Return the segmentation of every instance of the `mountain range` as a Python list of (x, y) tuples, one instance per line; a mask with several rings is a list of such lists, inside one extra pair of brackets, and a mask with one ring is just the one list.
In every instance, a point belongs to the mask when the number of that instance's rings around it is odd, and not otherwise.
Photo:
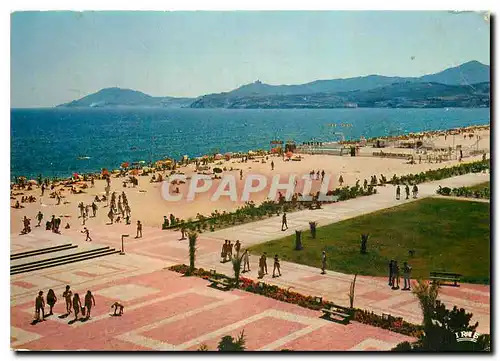
[(257, 81), (224, 93), (204, 95), (196, 98), (154, 97), (135, 90), (115, 88), (106, 88), (82, 98), (57, 107), (127, 107), (200, 108), (327, 108), (364, 107), (489, 107), (490, 99), (490, 67), (477, 61), (471, 61), (455, 67), (449, 68), (440, 72), (419, 77), (391, 77), (379, 75), (373, 75), (341, 79), (318, 80), (298, 85), (271, 85)]

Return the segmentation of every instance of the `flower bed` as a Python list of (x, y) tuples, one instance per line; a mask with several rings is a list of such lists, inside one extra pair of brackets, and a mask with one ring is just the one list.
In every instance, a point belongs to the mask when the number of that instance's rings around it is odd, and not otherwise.
[(468, 198), (490, 199), (490, 190), (489, 186), (486, 186), (482, 189), (477, 189), (475, 190), (470, 187), (463, 187), (455, 188), (443, 187), (439, 186), (439, 188), (435, 193), (446, 196), (452, 196)]
[(470, 163), (466, 163), (447, 168), (442, 168), (419, 173), (420, 174), (411, 174), (398, 177), (394, 174), (393, 178), (387, 183), (396, 184), (406, 184), (404, 183), (419, 184), (425, 182), (439, 180), (469, 173), (479, 173), (490, 169), (490, 164), (488, 160), (484, 161), (478, 161)]
[[(269, 217), (279, 215), (281, 211), (289, 213), (310, 208), (315, 203), (325, 204), (331, 202), (324, 202), (302, 201), (292, 199), (292, 201), (279, 202), (269, 201), (265, 201), (258, 206), (253, 202), (247, 202), (235, 211), (230, 213), (225, 211), (221, 212), (216, 210), (207, 217), (198, 213), (196, 219), (179, 220), (163, 229), (169, 229), (178, 230), (182, 228), (200, 233), (206, 231), (212, 231), (223, 228), (255, 221)], [(358, 185), (357, 186), (337, 188), (327, 192), (327, 196), (336, 196), (338, 201), (340, 201), (373, 194), (377, 192), (373, 184), (364, 189)]]
[[(248, 278), (240, 277), (238, 289), (257, 294), (280, 301), (295, 304), (305, 308), (319, 311), (323, 308), (328, 308), (334, 304), (318, 297), (309, 296), (305, 296), (299, 293), (295, 292), (262, 282), (257, 282)], [(422, 327), (391, 316), (385, 317), (375, 314), (373, 312), (354, 308), (354, 320), (361, 323), (389, 330), (398, 333), (417, 338), (422, 334)], [(195, 270), (191, 275), (206, 279), (212, 277), (225, 279), (231, 281), (235, 280), (223, 274), (212, 274), (208, 271), (201, 268)], [(169, 270), (184, 274), (188, 273), (189, 266), (184, 265), (175, 265), (168, 268)]]

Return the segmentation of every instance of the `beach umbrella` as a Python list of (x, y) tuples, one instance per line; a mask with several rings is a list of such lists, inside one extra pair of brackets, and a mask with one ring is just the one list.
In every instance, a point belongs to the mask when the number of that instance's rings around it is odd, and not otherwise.
[(27, 182), (30, 184), (37, 185), (38, 183), (36, 180), (32, 179)]
[(77, 173), (73, 173), (73, 177), (76, 178), (80, 177), (79, 176), (79, 174)]
[(223, 155), (219, 153), (220, 154), (216, 154), (215, 156), (215, 160), (219, 160), (223, 158)]
[(290, 151), (289, 150), (286, 154), (287, 159), (288, 158), (291, 158), (293, 155), (294, 154)]
[(228, 152), (224, 154), (225, 159), (227, 160), (231, 159), (231, 158), (233, 154), (232, 152)]
[(125, 162), (121, 164), (121, 168), (128, 168), (129, 167), (129, 163), (127, 162)]
[(107, 169), (103, 168), (101, 172), (102, 175), (109, 175), (109, 171)]

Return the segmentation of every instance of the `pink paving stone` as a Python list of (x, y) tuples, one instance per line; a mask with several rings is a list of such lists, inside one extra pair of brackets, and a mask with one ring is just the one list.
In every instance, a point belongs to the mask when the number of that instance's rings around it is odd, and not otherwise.
[(319, 275), (316, 275), (312, 276), (302, 277), (301, 280), (307, 282), (312, 282), (322, 280), (326, 279), (324, 278), (326, 277)]
[(136, 253), (141, 254), (147, 255), (151, 256), (152, 253), (157, 258), (163, 256), (176, 259), (187, 259), (188, 255), (188, 250), (187, 245), (185, 249), (173, 247), (165, 246), (158, 246), (150, 247), (136, 251)]
[(73, 273), (79, 276), (86, 277), (94, 277), (98, 276), (98, 275), (82, 271), (77, 271), (73, 272)]
[(142, 335), (171, 344), (178, 345), (206, 334), (212, 332), (241, 320), (245, 317), (250, 317), (263, 311), (269, 308), (269, 305), (256, 302), (254, 297), (244, 297), (228, 304), (220, 306), (214, 309), (200, 313), (172, 323), (164, 325), (144, 333)]
[(394, 346), (398, 343), (406, 341), (414, 341), (409, 337), (355, 322), (353, 322), (348, 325), (342, 325), (331, 322), (330, 323), (312, 332), (290, 342), (279, 348), (284, 349), (307, 351), (347, 350), (357, 345), (364, 340), (368, 338), (376, 339), (394, 344)]
[(29, 289), (36, 287), (37, 286), (33, 284), (25, 281), (15, 281), (11, 282), (11, 285), (14, 285), (22, 288)]
[(394, 293), (383, 292), (381, 291), (370, 291), (370, 292), (359, 294), (358, 298), (359, 297), (364, 298), (375, 301), (380, 301), (385, 300), (394, 296)]
[[(186, 295), (163, 301), (128, 312), (126, 307), (123, 317), (114, 317), (110, 316), (95, 322), (84, 323), (81, 327), (76, 327), (55, 321), (46, 321), (35, 326), (31, 326), (32, 315), (27, 314), (21, 315), (20, 320), (22, 324), (21, 328), (41, 334), (45, 336), (40, 340), (46, 340), (45, 344), (35, 342), (19, 346), (19, 348), (38, 349), (83, 349), (88, 348), (95, 350), (111, 349), (109, 343), (115, 341), (114, 336), (145, 326), (150, 324), (194, 309), (218, 300), (213, 298), (194, 294)], [(129, 350), (136, 349), (127, 343), (125, 347), (116, 349)], [(61, 334), (64, 337), (48, 337), (46, 336)], [(111, 312), (107, 308), (107, 313)]]
[[(223, 336), (230, 335), (236, 339), (244, 330), (247, 350), (257, 350), (281, 338), (306, 327), (307, 325), (295, 322), (279, 319), (272, 317), (265, 317), (245, 325), (223, 335), (204, 342), (208, 346), (209, 350), (216, 350), (218, 343)], [(189, 348), (188, 350), (197, 350), (200, 344)]]
[[(482, 294), (478, 294), (473, 291), (475, 290), (470, 288), (456, 287), (449, 287), (443, 286), (440, 290), (441, 294), (450, 296), (463, 299), (467, 299), (469, 301), (486, 304), (490, 304), (490, 297)], [(489, 286), (487, 290), (481, 290), (481, 292), (489, 292)]]

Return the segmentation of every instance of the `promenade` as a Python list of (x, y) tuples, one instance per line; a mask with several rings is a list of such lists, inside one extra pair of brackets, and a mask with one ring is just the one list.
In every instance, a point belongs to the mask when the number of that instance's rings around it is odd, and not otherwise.
[[(188, 263), (188, 241), (180, 239), (180, 232), (166, 231), (144, 226), (142, 239), (135, 239), (135, 226), (122, 224), (109, 225), (93, 225), (89, 223), (93, 243), (84, 242), (85, 237), (78, 229), (64, 230), (60, 236), (37, 228), (28, 235), (11, 234), (11, 253), (15, 253), (69, 243), (76, 244), (83, 250), (92, 247), (111, 246), (117, 249), (121, 247), (120, 234), (131, 234), (125, 241), (125, 255), (118, 254), (48, 269), (11, 276), (11, 348), (40, 350), (79, 349), (104, 350), (193, 350), (204, 342), (213, 350), (221, 337), (227, 334), (235, 336), (244, 329), (249, 350), (280, 350), (286, 348), (298, 350), (387, 350), (408, 337), (354, 322), (346, 326), (320, 319), (321, 313), (237, 290), (222, 292), (207, 287), (207, 281), (193, 277), (187, 278), (165, 269), (173, 264)], [(196, 266), (232, 275), (231, 264), (220, 264), (220, 249), (224, 239), (241, 240), (243, 248), (291, 234), (297, 229), (307, 229), (309, 221), (317, 221), (321, 226), (415, 200), (395, 200), (393, 185), (377, 188), (378, 194), (325, 206), (321, 209), (296, 212), (288, 215), (289, 231), (280, 232), (280, 216), (235, 227), (199, 234)], [(348, 306), (348, 288), (354, 276), (330, 271), (321, 276), (319, 268), (282, 262), (282, 278), (265, 277), (264, 282), (278, 285), (305, 294), (320, 296), (342, 305)], [(355, 307), (369, 309), (379, 314), (388, 313), (414, 323), (421, 322), (421, 314), (416, 297), (409, 292), (389, 289), (386, 278), (357, 276)], [(443, 287), (439, 298), (449, 306), (456, 305), (474, 313), (474, 320), (480, 321), (478, 332), (490, 333), (490, 286), (462, 284), (460, 288)], [(93, 291), (97, 304), (89, 321), (67, 324), (70, 318), (60, 318), (65, 309), (61, 295), (67, 283), (82, 296), (89, 289)], [(489, 180), (489, 174), (468, 174), (419, 186), (419, 198), (434, 196), (437, 185), (453, 187), (474, 185)], [(31, 325), (34, 312), (34, 300), (38, 290), (47, 290), (53, 288), (59, 300), (54, 309), (55, 314), (42, 323)], [(115, 300), (126, 305), (123, 317), (112, 317), (110, 306)], [(257, 279), (257, 255), (250, 255), (251, 271), (241, 276)], [(25, 258), (26, 262), (42, 259), (48, 255)]]

